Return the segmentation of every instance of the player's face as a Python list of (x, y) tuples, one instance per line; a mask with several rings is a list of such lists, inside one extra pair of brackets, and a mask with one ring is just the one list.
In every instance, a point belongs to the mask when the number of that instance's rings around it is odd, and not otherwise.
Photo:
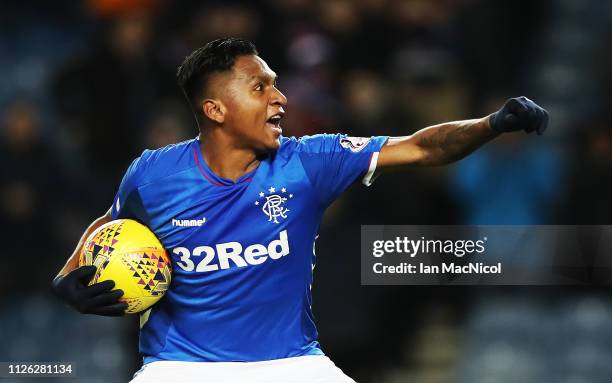
[(231, 76), (227, 83), (224, 102), (227, 108), (227, 113), (225, 117), (224, 126), (228, 133), (234, 136), (238, 144), (244, 147), (260, 151), (276, 150), (279, 146), (279, 137), (282, 132), (280, 122), (284, 114), (284, 107), (288, 100), (276, 87), (276, 75), (260, 57), (253, 55), (239, 56), (235, 61)]

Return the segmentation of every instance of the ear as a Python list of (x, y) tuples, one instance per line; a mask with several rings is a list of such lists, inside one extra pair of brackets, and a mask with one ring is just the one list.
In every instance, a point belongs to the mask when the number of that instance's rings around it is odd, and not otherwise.
[(219, 124), (223, 123), (225, 119), (226, 111), (227, 111), (225, 107), (221, 101), (213, 99), (205, 99), (202, 103), (202, 110), (205, 116), (209, 119)]

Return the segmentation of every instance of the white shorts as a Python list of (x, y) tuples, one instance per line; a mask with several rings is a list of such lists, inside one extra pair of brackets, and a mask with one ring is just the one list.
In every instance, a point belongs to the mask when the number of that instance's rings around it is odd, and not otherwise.
[(135, 374), (133, 380), (129, 383), (168, 383), (172, 382), (189, 383), (314, 383), (355, 383), (355, 381), (347, 376), (327, 357), (323, 355), (313, 355), (257, 362), (195, 362), (173, 361), (159, 361), (146, 364)]

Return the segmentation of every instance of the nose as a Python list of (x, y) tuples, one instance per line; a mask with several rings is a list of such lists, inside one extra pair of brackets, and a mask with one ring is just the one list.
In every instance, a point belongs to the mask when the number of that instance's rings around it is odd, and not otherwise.
[(272, 105), (286, 106), (287, 102), (287, 98), (286, 97), (280, 90), (275, 87), (274, 87), (270, 102), (271, 102)]

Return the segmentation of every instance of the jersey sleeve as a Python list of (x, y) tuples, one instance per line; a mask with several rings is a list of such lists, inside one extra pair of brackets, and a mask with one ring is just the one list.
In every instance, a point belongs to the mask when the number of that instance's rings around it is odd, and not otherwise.
[(133, 219), (141, 222), (147, 226), (149, 222), (148, 216), (144, 207), (139, 191), (139, 187), (142, 181), (145, 163), (143, 158), (144, 154), (134, 160), (128, 168), (122, 180), (113, 202), (111, 210), (112, 219)]
[(351, 137), (341, 134), (320, 134), (322, 135), (307, 136), (300, 139), (297, 148), (303, 167), (311, 183), (315, 189), (322, 203), (329, 204), (334, 200), (355, 181), (361, 178), (364, 185), (369, 186), (373, 183), (378, 155), (381, 149), (388, 140), (388, 136), (364, 137)]

